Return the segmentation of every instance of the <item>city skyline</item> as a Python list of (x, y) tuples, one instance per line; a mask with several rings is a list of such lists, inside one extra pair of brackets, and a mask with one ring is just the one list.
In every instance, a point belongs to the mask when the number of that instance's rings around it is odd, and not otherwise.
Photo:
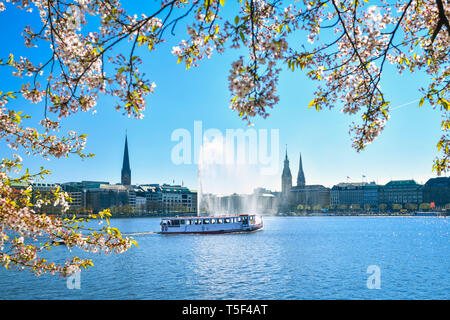
[[(62, 120), (61, 134), (74, 129), (87, 135), (86, 153), (95, 153), (95, 157), (81, 161), (78, 157), (72, 156), (67, 159), (52, 159), (48, 161), (39, 157), (26, 156), (21, 150), (15, 152), (2, 143), (0, 150), (1, 155), (8, 158), (17, 152), (24, 160), (24, 167), (35, 173), (41, 165), (53, 172), (46, 180), (51, 182), (87, 179), (120, 182), (121, 149), (125, 130), (131, 139), (129, 147), (139, 155), (130, 161), (136, 182), (157, 181), (170, 183), (174, 180), (197, 189), (197, 165), (175, 165), (170, 161), (171, 151), (175, 143), (171, 141), (171, 133), (180, 127), (193, 132), (193, 121), (201, 120), (206, 128), (216, 128), (224, 133), (226, 129), (247, 129), (246, 123), (239, 118), (237, 113), (228, 107), (230, 99), (227, 80), (231, 62), (236, 58), (236, 52), (230, 52), (222, 56), (214, 55), (199, 66), (186, 71), (185, 67), (176, 63), (176, 58), (167, 53), (177, 44), (177, 39), (171, 39), (160, 45), (161, 50), (152, 54), (152, 59), (144, 59), (143, 69), (157, 84), (154, 94), (148, 98), (148, 106), (141, 120), (129, 119), (114, 110), (115, 101), (112, 97), (100, 96), (96, 113), (79, 113)], [(317, 112), (314, 108), (307, 109), (317, 85), (302, 74), (284, 70), (280, 73), (279, 88), (280, 100), (267, 119), (257, 118), (251, 119), (256, 129), (280, 129), (279, 159), (283, 159), (284, 153), (282, 146), (288, 143), (291, 156), (301, 152), (307, 173), (305, 178), (313, 184), (318, 183), (329, 186), (346, 180), (347, 175), (355, 182), (363, 175), (381, 185), (393, 179), (413, 179), (423, 184), (428, 178), (437, 176), (432, 171), (432, 161), (438, 155), (436, 145), (442, 133), (439, 126), (442, 119), (439, 111), (431, 108), (426, 102), (419, 109), (420, 94), (417, 89), (430, 78), (422, 72), (398, 75), (392, 67), (387, 66), (385, 75), (381, 82), (392, 105), (389, 121), (380, 136), (362, 152), (358, 153), (351, 147), (351, 138), (347, 131), (352, 121), (360, 121), (359, 113), (351, 117), (340, 112), (342, 106), (336, 105), (334, 109)], [(11, 29), (4, 40), (18, 49), (24, 44), (20, 34), (25, 24), (40, 24), (39, 18), (29, 13), (29, 19), (23, 19), (24, 12), (12, 8), (4, 18)], [(32, 105), (20, 98), (9, 103), (11, 108), (22, 110), (33, 117), (25, 124), (37, 126), (44, 113), (43, 103)], [(273, 189), (281, 190), (279, 179), (282, 169), (281, 164), (277, 173), (270, 176), (261, 177), (250, 169), (247, 181), (254, 181)], [(10, 70), (0, 69), (0, 83), (5, 89), (20, 84), (21, 79), (9, 79)], [(37, 56), (46, 57), (46, 48), (36, 48)], [(0, 51), (1, 56), (9, 56), (9, 48), (5, 45)], [(184, 37), (186, 31), (179, 29), (176, 36)], [(149, 54), (141, 48), (136, 49), (146, 58)], [(173, 86), (176, 78), (180, 86)], [(293, 171), (297, 169), (294, 162)], [(51, 118), (57, 117), (50, 113)]]
[[(297, 187), (303, 187), (315, 184), (309, 183), (305, 176), (302, 160), (302, 155), (300, 151), (299, 156), (299, 164), (297, 170), (293, 170), (294, 174), (291, 174), (291, 164), (288, 154), (288, 147), (286, 144), (284, 162), (281, 178), (280, 189), (270, 189), (269, 187), (262, 185), (256, 186), (247, 194), (254, 193), (256, 189), (264, 189), (269, 190), (272, 192), (279, 192), (283, 198), (283, 193), (289, 194), (291, 189)], [(179, 183), (175, 183), (175, 179), (172, 180), (172, 184), (169, 182), (149, 181), (140, 183), (133, 183), (133, 178), (131, 174), (130, 158), (128, 146), (128, 135), (126, 130), (125, 134), (124, 147), (122, 156), (121, 181), (117, 183), (113, 182), (111, 184), (127, 186), (135, 186), (153, 184), (181, 186), (185, 186), (194, 191), (199, 191), (200, 188), (185, 185), (184, 180)], [(361, 175), (361, 180), (353, 180), (348, 175), (345, 182), (343, 181), (337, 182), (330, 186), (320, 184), (330, 189), (335, 186), (348, 184), (369, 183), (381, 186), (392, 182), (413, 180), (419, 184), (424, 186), (425, 182), (417, 181), (414, 179), (392, 179), (385, 183), (381, 184), (374, 180), (367, 179), (365, 175)], [(83, 182), (92, 181), (103, 181), (108, 183), (112, 182), (106, 179), (84, 179), (78, 180)], [(55, 184), (73, 182), (74, 180), (68, 181), (49, 182)], [(233, 192), (228, 194), (228, 195), (237, 194), (237, 192)], [(292, 180), (292, 176), (296, 177), (295, 181)], [(43, 183), (50, 183), (47, 181), (40, 181)], [(215, 193), (207, 191), (203, 193)], [(283, 187), (283, 183), (288, 186)], [(226, 194), (219, 194), (216, 195), (227, 195)]]

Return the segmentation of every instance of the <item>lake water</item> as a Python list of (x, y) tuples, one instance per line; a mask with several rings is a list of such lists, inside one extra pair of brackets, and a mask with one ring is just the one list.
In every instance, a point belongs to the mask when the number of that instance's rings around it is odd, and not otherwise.
[[(243, 234), (205, 235), (165, 235), (155, 234), (135, 236), (139, 245), (120, 255), (83, 254), (92, 258), (95, 266), (81, 273), (79, 280), (80, 289), (68, 289), (66, 279), (48, 275), (37, 277), (28, 272), (8, 271), (0, 269), (0, 299), (220, 299), (450, 299), (450, 273), (449, 218), (429, 217), (264, 217), (265, 229), (259, 232)], [(160, 219), (154, 218), (113, 219), (111, 223), (125, 233), (149, 231), (159, 231)], [(367, 272), (370, 265), (379, 271), (380, 289), (368, 289), (367, 281), (373, 274)], [(62, 262), (78, 251), (70, 252), (62, 246), (51, 251), (50, 257)]]

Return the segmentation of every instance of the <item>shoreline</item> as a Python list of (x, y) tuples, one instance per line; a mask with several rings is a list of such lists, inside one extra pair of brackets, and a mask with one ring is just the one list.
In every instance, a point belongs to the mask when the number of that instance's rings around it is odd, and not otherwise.
[[(264, 217), (446, 217), (450, 216), (450, 213), (440, 212), (434, 212), (406, 213), (402, 214), (398, 213), (373, 213), (369, 214), (361, 213), (321, 213), (317, 213), (299, 214), (258, 214)], [(114, 215), (108, 218), (111, 219), (120, 219), (143, 218), (160, 218), (181, 217), (185, 216), (190, 217), (197, 216), (197, 213), (191, 212), (186, 213), (149, 214), (129, 215), (131, 214), (123, 215)], [(77, 218), (85, 218), (88, 216), (82, 215), (76, 215)], [(59, 217), (64, 218), (64, 215)]]
[(337, 214), (332, 213), (326, 214), (328, 213), (322, 213), (300, 214), (291, 215), (289, 214), (283, 214), (275, 215), (273, 216), (292, 217), (360, 217), (417, 217), (445, 217), (450, 216), (450, 214), (446, 213), (435, 212), (431, 213), (422, 212), (420, 213), (406, 213), (402, 214), (398, 213), (379, 213), (367, 214), (359, 213), (345, 214), (341, 213)]
[[(317, 214), (295, 215), (287, 215), (261, 214), (262, 217), (290, 217), (294, 218), (311, 217), (450, 217), (450, 215), (446, 214), (321, 214)], [(175, 217), (178, 215), (143, 215), (141, 216), (120, 216), (110, 217), (110, 219), (114, 219), (127, 218), (125, 219), (134, 218), (160, 218), (171, 217)], [(197, 216), (195, 215), (179, 215), (177, 217), (189, 216)]]

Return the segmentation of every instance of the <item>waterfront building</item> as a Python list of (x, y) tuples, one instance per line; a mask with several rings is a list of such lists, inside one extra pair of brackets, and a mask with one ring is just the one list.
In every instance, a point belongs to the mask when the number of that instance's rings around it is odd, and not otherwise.
[(136, 195), (136, 206), (135, 204), (136, 213), (142, 214), (146, 212), (147, 206), (146, 199), (145, 197)]
[(33, 192), (42, 194), (49, 193), (53, 192), (57, 188), (57, 184), (53, 183), (33, 183), (31, 184)]
[(168, 212), (172, 211), (191, 212), (197, 212), (197, 192), (189, 190), (186, 186), (164, 184), (162, 185), (156, 184), (147, 184), (139, 186), (145, 193), (146, 202), (150, 211), (164, 211)]
[(370, 183), (364, 185), (363, 188), (363, 202), (364, 206), (370, 206), (370, 208), (378, 208), (379, 202), (379, 192), (380, 186), (378, 185), (374, 182), (370, 182)]
[(356, 182), (352, 183), (340, 183), (332, 187), (330, 194), (330, 206), (339, 209), (350, 209), (377, 208), (379, 199), (379, 192), (380, 186), (373, 182), (368, 183), (366, 182)]
[(427, 181), (424, 186), (423, 191), (423, 201), (426, 203), (434, 203), (436, 207), (440, 207), (442, 208), (446, 206), (446, 205), (450, 205), (450, 177), (438, 177), (436, 178), (432, 178)]
[(162, 202), (162, 193), (159, 184), (146, 184), (144, 185), (140, 185), (139, 187), (144, 191), (144, 195), (146, 199), (146, 204), (153, 203), (157, 203), (161, 204)]
[(99, 184), (93, 184), (85, 187), (84, 190), (85, 205), (86, 209), (96, 212), (106, 209), (116, 207), (124, 207), (135, 208), (136, 204), (136, 195), (134, 189), (126, 186), (121, 185)]
[(316, 207), (325, 208), (329, 206), (330, 202), (330, 189), (322, 185), (306, 185), (302, 186), (296, 186), (291, 189), (290, 194), (290, 203), (296, 207), (300, 205), (306, 207)]
[(191, 192), (192, 209), (193, 212), (198, 212), (198, 192), (195, 190), (190, 190)]
[(275, 214), (278, 208), (278, 197), (268, 190), (261, 188), (256, 188), (252, 194), (237, 194), (217, 196), (215, 204), (213, 207), (213, 213), (222, 214)]
[(302, 163), (302, 158), (300, 153), (299, 162), (299, 166), (297, 178), (297, 185), (291, 188), (289, 197), (289, 201), (292, 206), (297, 207), (300, 205), (304, 207), (316, 207), (325, 208), (329, 205), (330, 201), (330, 189), (325, 187), (322, 185), (306, 185), (306, 181)]
[(160, 213), (162, 210), (162, 194), (160, 191), (158, 184), (147, 184), (141, 185), (135, 187), (137, 197), (145, 197), (145, 212), (148, 213), (152, 212), (155, 213)]
[(413, 180), (397, 180), (395, 181), (391, 181), (384, 186), (379, 189), (379, 203), (382, 204), (392, 205), (393, 204), (421, 204), (423, 201), (423, 186), (419, 184)]
[(197, 200), (193, 201), (193, 193), (185, 186), (164, 184), (160, 186), (162, 197), (162, 203), (164, 208), (168, 211), (188, 211), (193, 212), (197, 211)]
[(32, 191), (32, 197), (31, 199), (32, 203), (37, 203), (35, 202), (39, 199), (43, 200), (44, 199), (52, 199), (54, 198), (54, 194), (53, 194), (56, 190), (58, 185), (54, 183), (31, 183)]
[(128, 145), (127, 141), (127, 137), (126, 135), (125, 141), (124, 154), (123, 159), (123, 163), (121, 173), (121, 184), (125, 186), (130, 186), (131, 184), (131, 172), (129, 160)]
[(80, 209), (84, 207), (84, 201), (83, 190), (81, 184), (76, 182), (69, 182), (61, 184), (61, 186), (64, 192), (68, 193), (68, 194), (71, 199), (69, 203), (70, 210), (71, 209)]
[[(52, 183), (31, 183), (32, 192), (31, 195), (31, 202), (34, 204), (38, 203), (39, 201), (54, 200), (55, 196), (54, 194), (58, 188), (58, 184)], [(53, 214), (58, 214), (62, 213), (62, 206), (56, 206), (56, 207), (52, 204), (46, 204), (44, 203), (40, 205), (35, 207), (36, 212), (40, 213)], [(59, 190), (62, 191), (64, 190)]]
[(248, 197), (250, 208), (246, 213), (269, 214), (275, 214), (277, 210), (278, 206), (278, 197), (274, 193), (269, 190), (262, 188), (258, 188), (254, 190), (253, 194)]
[(360, 206), (360, 207), (364, 205), (364, 190), (365, 182), (356, 182), (354, 183), (340, 183), (333, 186), (330, 192), (330, 205), (336, 208), (350, 208), (350, 206)]
[(218, 214), (242, 214), (243, 212), (244, 196), (235, 193), (233, 194), (224, 196), (222, 195), (217, 197), (218, 204), (218, 208), (214, 208), (214, 211), (211, 213)]
[(209, 215), (212, 213), (219, 212), (218, 208), (220, 208), (219, 203), (219, 198), (217, 195), (209, 193), (203, 193), (205, 194), (201, 194), (201, 198), (199, 200), (198, 216), (205, 215)]

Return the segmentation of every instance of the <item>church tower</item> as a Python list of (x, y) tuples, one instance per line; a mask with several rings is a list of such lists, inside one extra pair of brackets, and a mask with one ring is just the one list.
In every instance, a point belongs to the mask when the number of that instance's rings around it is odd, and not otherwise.
[(287, 146), (286, 148), (286, 154), (284, 162), (284, 166), (282, 174), (282, 198), (286, 201), (288, 200), (290, 191), (292, 187), (292, 177), (291, 172), (289, 166), (289, 162), (287, 154)]
[(127, 140), (127, 136), (126, 134), (124, 153), (123, 160), (123, 164), (121, 174), (121, 184), (127, 186), (131, 185), (131, 171), (129, 161), (128, 147)]
[(297, 179), (297, 187), (304, 187), (305, 185), (305, 178), (303, 170), (302, 163), (301, 153), (300, 152), (299, 169)]

